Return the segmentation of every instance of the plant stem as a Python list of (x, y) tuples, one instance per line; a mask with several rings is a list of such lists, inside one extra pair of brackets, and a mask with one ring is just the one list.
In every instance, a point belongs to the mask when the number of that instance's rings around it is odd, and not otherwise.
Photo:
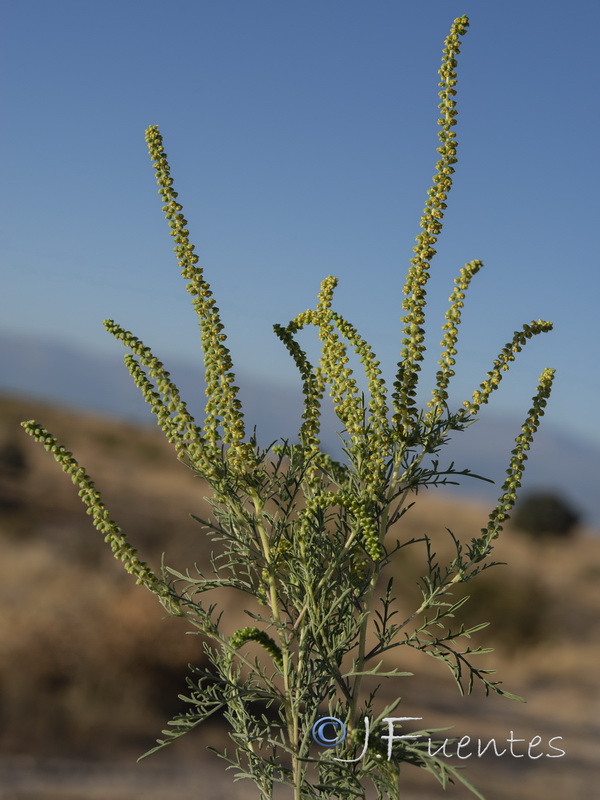
[(263, 517), (264, 502), (255, 493), (251, 493), (255, 511), (257, 527), (268, 572), (269, 596), (269, 604), (278, 632), (281, 645), (282, 657), (282, 667), (284, 686), (284, 706), (290, 744), (293, 751), (292, 758), (292, 766), (294, 786), (294, 800), (302, 800), (301, 793), (302, 773), (298, 756), (298, 743), (299, 723), (296, 705), (293, 701), (293, 691), (290, 684), (291, 666), (289, 646), (289, 641), (284, 632), (280, 613), (276, 579), (271, 568), (272, 564), (272, 555), (268, 536), (264, 524)]

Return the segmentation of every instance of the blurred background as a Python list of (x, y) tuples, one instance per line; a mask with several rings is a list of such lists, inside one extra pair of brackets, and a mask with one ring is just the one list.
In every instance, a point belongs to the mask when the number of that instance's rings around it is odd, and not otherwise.
[[(177, 708), (188, 665), (202, 658), (200, 644), (126, 579), (93, 529), (70, 482), (17, 425), (35, 417), (60, 437), (92, 474), (114, 516), (149, 558), (183, 566), (208, 559), (208, 545), (188, 513), (202, 514), (204, 489), (176, 462), (122, 364), (122, 350), (100, 324), (111, 317), (141, 338), (166, 363), (192, 409), (201, 415), (203, 391), (197, 323), (178, 271), (144, 141), (145, 127), (159, 124), (192, 237), (221, 311), (248, 421), (264, 444), (297, 431), (301, 412), (300, 381), (271, 327), (314, 305), (320, 282), (329, 273), (340, 278), (334, 303), (371, 344), (390, 378), (400, 353), (402, 287), (436, 159), (437, 75), (444, 38), (454, 17), (467, 12), (471, 22), (459, 59), (459, 161), (428, 289), (427, 362), (422, 374), (420, 401), (426, 402), (433, 383), (444, 311), (459, 267), (477, 257), (485, 262), (465, 301), (451, 401), (456, 406), (471, 395), (512, 333), (534, 318), (551, 319), (556, 329), (529, 342), (476, 424), (450, 444), (444, 458), (489, 478), (421, 496), (406, 522), (406, 534), (452, 530), (463, 538), (477, 533), (499, 493), (512, 447), (544, 366), (558, 369), (552, 397), (528, 462), (520, 516), (497, 548), (507, 563), (468, 587), (475, 621), (492, 620), (484, 642), (498, 648), (492, 660), (509, 690), (527, 697), (527, 706), (496, 698), (459, 698), (451, 678), (435, 665), (416, 664), (413, 684), (400, 687), (406, 703), (432, 726), (448, 724), (472, 736), (565, 736), (567, 757), (540, 761), (496, 759), (467, 764), (474, 780), (491, 798), (590, 797), (599, 753), (598, 604), (600, 501), (596, 300), (600, 281), (595, 251), (597, 166), (592, 143), (598, 123), (595, 83), (596, 36), (600, 12), (595, 2), (461, 3), (340, 2), (283, 4), (271, 1), (79, 3), (5, 3), (2, 87), (4, 109), (2, 292), (0, 299), (0, 601), (0, 798), (152, 797), (177, 776), (181, 796), (233, 797), (219, 761), (206, 761), (205, 747), (225, 731), (196, 732), (192, 741), (133, 767)], [(406, 786), (418, 797), (466, 797), (465, 789), (442, 792), (406, 772)], [(329, 414), (325, 442), (332, 453), (339, 450), (334, 416)], [(412, 588), (421, 562), (398, 564)], [(199, 768), (215, 772), (214, 792), (198, 780)], [(317, 339), (308, 332), (301, 343), (314, 353)]]

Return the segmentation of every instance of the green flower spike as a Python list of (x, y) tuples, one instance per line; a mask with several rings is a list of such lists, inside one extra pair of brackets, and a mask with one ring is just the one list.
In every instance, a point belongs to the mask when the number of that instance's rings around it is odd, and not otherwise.
[(266, 632), (254, 627), (245, 627), (234, 632), (229, 640), (229, 645), (234, 649), (238, 649), (245, 643), (249, 641), (254, 641), (260, 644), (273, 658), (278, 667), (282, 668), (283, 660), (281, 650), (270, 636)]
[(457, 77), (456, 70), (456, 57), (460, 52), (460, 37), (464, 35), (469, 24), (467, 16), (455, 19), (445, 43), (440, 71), (440, 116), (438, 120), (440, 145), (437, 150), (440, 156), (420, 223), (422, 231), (417, 237), (417, 245), (413, 249), (416, 255), (412, 258), (404, 289), (403, 309), (408, 313), (404, 316), (403, 345), (393, 395), (395, 412), (394, 421), (407, 434), (416, 422), (418, 415), (415, 407), (418, 376), (425, 349), (424, 336), (426, 293), (425, 287), (429, 277), (430, 262), (436, 253), (434, 246), (442, 229), (442, 223), (447, 198), (451, 188), (457, 149), (456, 135), (452, 128), (456, 123), (457, 114), (455, 101)]
[[(306, 465), (306, 479), (309, 486), (315, 488), (318, 482), (319, 467), (326, 467), (324, 456), (320, 449), (321, 404), (325, 390), (325, 382), (320, 368), (315, 369), (308, 359), (306, 354), (295, 340), (294, 335), (302, 326), (297, 317), (285, 327), (277, 324), (273, 326), (274, 332), (287, 348), (294, 361), (303, 381), (304, 409), (302, 416), (303, 421), (299, 433), (299, 439)], [(308, 311), (303, 316), (310, 318), (312, 312)]]
[(362, 431), (363, 411), (358, 389), (352, 370), (347, 366), (348, 360), (345, 346), (335, 331), (335, 326), (332, 322), (331, 302), (334, 290), (337, 284), (337, 278), (329, 276), (322, 283), (318, 298), (317, 310), (313, 322), (319, 326), (319, 337), (322, 343), (322, 353), (320, 364), (322, 374), (330, 385), (330, 394), (336, 406), (336, 412), (351, 437), (361, 436)]
[(430, 419), (438, 415), (441, 407), (445, 406), (448, 396), (447, 389), (451, 378), (454, 374), (455, 357), (457, 353), (456, 346), (458, 335), (458, 329), (461, 319), (461, 310), (464, 304), (465, 295), (473, 276), (480, 270), (483, 265), (481, 261), (475, 259), (460, 270), (459, 277), (454, 280), (455, 288), (449, 299), (450, 306), (445, 316), (446, 322), (443, 327), (444, 335), (440, 344), (444, 348), (439, 361), (440, 369), (436, 374), (436, 387), (432, 392), (433, 398), (428, 404), (431, 410), (426, 415)]
[[(369, 431), (369, 451), (365, 459), (364, 479), (367, 483), (378, 484), (386, 471), (385, 450), (389, 443), (389, 426), (387, 420), (386, 387), (379, 368), (380, 364), (368, 344), (351, 324), (330, 307), (337, 279), (330, 275), (321, 283), (316, 311), (308, 310), (300, 314), (286, 326), (276, 325), (274, 330), (294, 359), (304, 383), (305, 405), (300, 435), (307, 458), (314, 459), (309, 468), (315, 476), (317, 468), (326, 466), (319, 448), (320, 412), (325, 386), (329, 385), (336, 412), (355, 447), (366, 447), (365, 433), (364, 404), (351, 368), (344, 338), (359, 357), (367, 378), (370, 395), (367, 426)], [(308, 360), (305, 353), (294, 339), (294, 334), (308, 325), (318, 326), (322, 349), (319, 367), (315, 369)]]
[(520, 352), (530, 338), (540, 333), (551, 331), (553, 327), (551, 322), (539, 320), (524, 325), (521, 331), (515, 332), (512, 341), (506, 344), (493, 364), (493, 369), (487, 373), (486, 378), (474, 393), (471, 402), (465, 401), (463, 404), (468, 414), (476, 415), (481, 406), (487, 403), (492, 392), (497, 389), (502, 378), (502, 373), (509, 370), (509, 363), (515, 360), (516, 354)]
[(50, 451), (63, 470), (71, 476), (73, 483), (79, 487), (79, 495), (82, 501), (87, 507), (87, 513), (92, 516), (93, 525), (104, 535), (105, 540), (110, 546), (115, 557), (122, 562), (126, 571), (136, 577), (136, 583), (141, 584), (157, 595), (171, 613), (181, 613), (178, 601), (171, 597), (167, 585), (155, 575), (145, 562), (138, 560), (137, 550), (131, 546), (119, 527), (112, 519), (102, 501), (101, 496), (90, 477), (78, 463), (71, 453), (64, 448), (45, 428), (33, 420), (20, 423), (27, 433), (35, 440), (43, 445), (46, 450)]
[[(175, 446), (178, 458), (182, 459), (186, 457), (203, 474), (210, 476), (213, 471), (212, 462), (206, 456), (206, 445), (200, 429), (196, 424), (164, 366), (138, 338), (111, 320), (105, 320), (104, 325), (107, 331), (131, 350), (134, 355), (125, 355), (125, 362), (132, 377), (156, 416), (158, 423), (170, 442)], [(155, 381), (160, 394), (156, 392), (149, 378)], [(143, 368), (149, 370), (147, 375)]]
[(522, 432), (516, 437), (515, 447), (511, 452), (511, 457), (506, 479), (502, 487), (503, 493), (499, 499), (497, 505), (490, 514), (487, 527), (481, 530), (481, 537), (487, 544), (492, 539), (497, 538), (517, 499), (517, 492), (521, 485), (521, 480), (525, 467), (525, 462), (528, 458), (527, 453), (533, 440), (534, 435), (539, 425), (539, 420), (543, 416), (554, 378), (555, 370), (547, 367), (539, 377), (537, 394), (532, 398), (532, 404), (525, 422), (522, 427)]
[(164, 202), (163, 209), (176, 245), (175, 250), (183, 279), (188, 280), (187, 291), (194, 297), (193, 304), (199, 319), (204, 359), (207, 402), (204, 429), (204, 437), (215, 453), (220, 448), (218, 427), (223, 427), (223, 442), (230, 445), (229, 457), (238, 470), (243, 470), (247, 460), (252, 458), (252, 449), (243, 443), (245, 433), (240, 403), (237, 397), (238, 387), (234, 385), (233, 365), (220, 318), (220, 313), (214, 301), (210, 287), (204, 277), (202, 268), (197, 266), (198, 257), (194, 252), (194, 246), (190, 243), (186, 220), (181, 213), (182, 207), (177, 200), (177, 192), (173, 191), (169, 165), (158, 126), (150, 126), (146, 132), (146, 139), (153, 162), (160, 194)]

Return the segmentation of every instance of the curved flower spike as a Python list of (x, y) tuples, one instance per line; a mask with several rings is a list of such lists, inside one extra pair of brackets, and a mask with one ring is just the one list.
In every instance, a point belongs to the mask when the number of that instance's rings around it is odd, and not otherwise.
[(283, 664), (282, 650), (267, 633), (255, 627), (245, 627), (234, 632), (230, 638), (229, 643), (232, 648), (237, 649), (245, 643), (249, 641), (254, 641), (260, 644), (272, 657), (277, 666), (281, 668)]
[(552, 322), (539, 320), (524, 325), (521, 331), (516, 331), (511, 342), (506, 344), (495, 361), (493, 369), (487, 373), (486, 378), (481, 384), (478, 390), (473, 393), (472, 402), (466, 401), (463, 404), (468, 414), (475, 415), (479, 410), (480, 406), (487, 403), (492, 392), (497, 389), (502, 378), (502, 373), (509, 370), (509, 363), (515, 360), (516, 354), (520, 352), (528, 340), (539, 333), (551, 331), (553, 327)]
[(517, 499), (517, 491), (520, 487), (528, 451), (532, 442), (549, 397), (555, 373), (555, 369), (545, 368), (539, 379), (537, 392), (532, 401), (532, 406), (522, 427), (521, 433), (516, 437), (515, 447), (511, 452), (511, 457), (506, 479), (502, 487), (503, 492), (489, 518), (488, 525), (480, 531), (485, 550), (491, 539), (497, 538)]
[[(135, 336), (111, 320), (105, 320), (104, 325), (107, 331), (131, 350), (134, 355), (138, 356), (140, 364), (132, 355), (125, 356), (125, 363), (136, 384), (157, 417), (159, 425), (170, 441), (175, 446), (178, 458), (188, 457), (192, 463), (204, 473), (212, 464), (212, 460), (207, 457), (207, 448), (200, 429), (196, 424), (180, 394), (161, 361)], [(142, 367), (146, 368), (151, 379), (155, 381), (162, 398), (158, 396)]]
[(20, 423), (26, 432), (53, 454), (54, 458), (79, 488), (79, 495), (82, 501), (87, 507), (87, 513), (91, 515), (94, 526), (104, 535), (105, 541), (109, 543), (115, 557), (123, 562), (125, 570), (136, 577), (136, 583), (142, 584), (161, 599), (166, 606), (170, 606), (171, 613), (181, 613), (178, 602), (170, 594), (168, 586), (156, 576), (146, 563), (138, 559), (136, 550), (128, 541), (120, 528), (111, 518), (102, 500), (100, 493), (89, 476), (72, 455), (41, 425), (34, 420)]

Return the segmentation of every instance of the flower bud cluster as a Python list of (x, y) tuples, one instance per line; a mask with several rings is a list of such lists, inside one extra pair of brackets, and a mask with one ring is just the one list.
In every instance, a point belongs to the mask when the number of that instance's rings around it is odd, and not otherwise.
[(493, 364), (493, 369), (487, 373), (486, 378), (473, 394), (471, 402), (465, 400), (463, 404), (468, 414), (475, 415), (479, 410), (480, 406), (487, 403), (492, 392), (497, 389), (502, 378), (502, 373), (508, 371), (510, 362), (514, 361), (517, 353), (521, 352), (527, 341), (535, 335), (552, 330), (552, 322), (537, 320), (523, 326), (522, 330), (515, 332), (512, 341), (506, 344)]
[(350, 515), (359, 534), (358, 541), (373, 561), (379, 561), (382, 556), (382, 550), (379, 538), (379, 531), (373, 515), (370, 509), (370, 504), (368, 500), (354, 492), (340, 490), (336, 492), (322, 492), (307, 500), (305, 508), (301, 513), (299, 532), (301, 536), (306, 536), (315, 519), (320, 517), (322, 512), (329, 508), (337, 506), (345, 509)]
[(383, 453), (388, 443), (389, 437), (389, 427), (387, 419), (388, 409), (386, 399), (387, 392), (384, 380), (380, 377), (382, 373), (380, 368), (380, 364), (370, 346), (359, 334), (355, 327), (348, 322), (336, 312), (331, 312), (331, 318), (341, 335), (348, 341), (358, 356), (368, 381), (370, 415), (368, 419), (369, 435), (373, 449), (379, 453)]
[(152, 592), (167, 599), (168, 589), (165, 585), (144, 562), (138, 559), (136, 549), (130, 545), (119, 526), (113, 521), (102, 501), (101, 496), (90, 477), (78, 463), (71, 452), (68, 451), (41, 425), (30, 419), (21, 425), (32, 438), (43, 445), (46, 450), (50, 451), (63, 470), (70, 475), (73, 483), (79, 487), (79, 496), (87, 508), (87, 513), (92, 516), (93, 523), (97, 530), (104, 534), (105, 540), (110, 546), (115, 557), (123, 562), (125, 570), (136, 577), (136, 583), (145, 585)]
[(317, 309), (313, 316), (313, 324), (318, 325), (320, 339), (322, 343), (322, 355), (320, 361), (321, 370), (330, 386), (330, 395), (336, 407), (336, 412), (351, 437), (359, 437), (363, 429), (363, 409), (357, 385), (351, 368), (347, 366), (349, 359), (346, 352), (346, 346), (335, 331), (335, 326), (332, 321), (331, 303), (333, 292), (337, 284), (337, 278), (330, 276), (322, 281), (318, 299)]
[(427, 405), (432, 409), (428, 414), (429, 418), (434, 415), (436, 407), (446, 404), (448, 397), (447, 389), (450, 380), (454, 375), (455, 357), (457, 353), (456, 346), (458, 335), (458, 329), (461, 319), (461, 310), (464, 305), (465, 294), (472, 278), (480, 269), (483, 265), (479, 259), (468, 263), (460, 270), (459, 277), (454, 280), (455, 287), (449, 299), (450, 306), (445, 315), (446, 321), (442, 328), (444, 334), (440, 344), (444, 349), (438, 362), (441, 368), (436, 374), (436, 388), (432, 391), (433, 399)]
[(204, 358), (207, 402), (204, 435), (216, 453), (219, 446), (219, 426), (223, 427), (223, 442), (231, 445), (228, 453), (233, 464), (242, 469), (246, 460), (252, 454), (242, 441), (245, 434), (241, 404), (237, 397), (239, 390), (234, 384), (233, 365), (229, 351), (225, 344), (226, 338), (218, 309), (213, 298), (209, 285), (204, 278), (202, 268), (198, 267), (198, 257), (194, 252), (194, 246), (190, 243), (186, 220), (181, 213), (182, 207), (177, 200), (178, 194), (172, 188), (173, 183), (158, 127), (153, 125), (146, 130), (146, 139), (153, 162), (160, 194), (164, 202), (163, 209), (176, 244), (175, 250), (183, 278), (188, 281), (187, 290), (194, 298), (193, 303), (199, 320)]
[(431, 260), (436, 253), (434, 246), (442, 229), (442, 222), (448, 194), (451, 188), (457, 149), (456, 134), (452, 129), (455, 125), (457, 113), (455, 100), (457, 79), (456, 68), (457, 64), (456, 57), (460, 51), (460, 36), (464, 35), (469, 24), (467, 16), (455, 19), (444, 45), (440, 76), (440, 116), (438, 120), (440, 145), (437, 150), (440, 156), (420, 222), (421, 232), (418, 236), (403, 292), (405, 296), (402, 306), (405, 311), (401, 358), (399, 363), (393, 398), (396, 411), (395, 422), (401, 425), (406, 435), (416, 420), (416, 389), (425, 347), (424, 334), (426, 286)]
[[(352, 325), (330, 307), (337, 279), (330, 276), (321, 283), (316, 311), (308, 310), (300, 314), (285, 327), (275, 325), (275, 331), (286, 346), (294, 359), (304, 380), (305, 407), (301, 438), (306, 444), (306, 455), (315, 455), (319, 445), (320, 407), (325, 385), (329, 383), (331, 396), (336, 407), (336, 411), (351, 439), (351, 451), (361, 460), (361, 475), (366, 495), (372, 500), (376, 499), (387, 470), (386, 454), (389, 448), (390, 432), (387, 419), (386, 388), (381, 375), (380, 365), (369, 345)], [(314, 369), (292, 336), (307, 325), (318, 326), (322, 349), (319, 369)], [(365, 407), (351, 369), (345, 341), (353, 347), (365, 371), (369, 392), (369, 417), (365, 420)], [(322, 465), (322, 459), (315, 457), (313, 467)]]
[(547, 367), (542, 373), (538, 382), (538, 388), (520, 435), (516, 437), (515, 447), (511, 452), (509, 467), (506, 471), (507, 477), (502, 487), (503, 494), (499, 499), (498, 504), (491, 513), (487, 527), (481, 530), (482, 537), (488, 540), (497, 537), (502, 528), (502, 523), (507, 520), (517, 498), (517, 492), (521, 485), (521, 480), (531, 443), (547, 404), (547, 400), (550, 394), (555, 370)]
[(250, 640), (258, 643), (270, 654), (277, 665), (281, 667), (283, 663), (283, 659), (281, 650), (272, 638), (266, 632), (261, 630), (256, 627), (245, 627), (234, 632), (229, 640), (229, 644), (233, 649), (237, 649)]

